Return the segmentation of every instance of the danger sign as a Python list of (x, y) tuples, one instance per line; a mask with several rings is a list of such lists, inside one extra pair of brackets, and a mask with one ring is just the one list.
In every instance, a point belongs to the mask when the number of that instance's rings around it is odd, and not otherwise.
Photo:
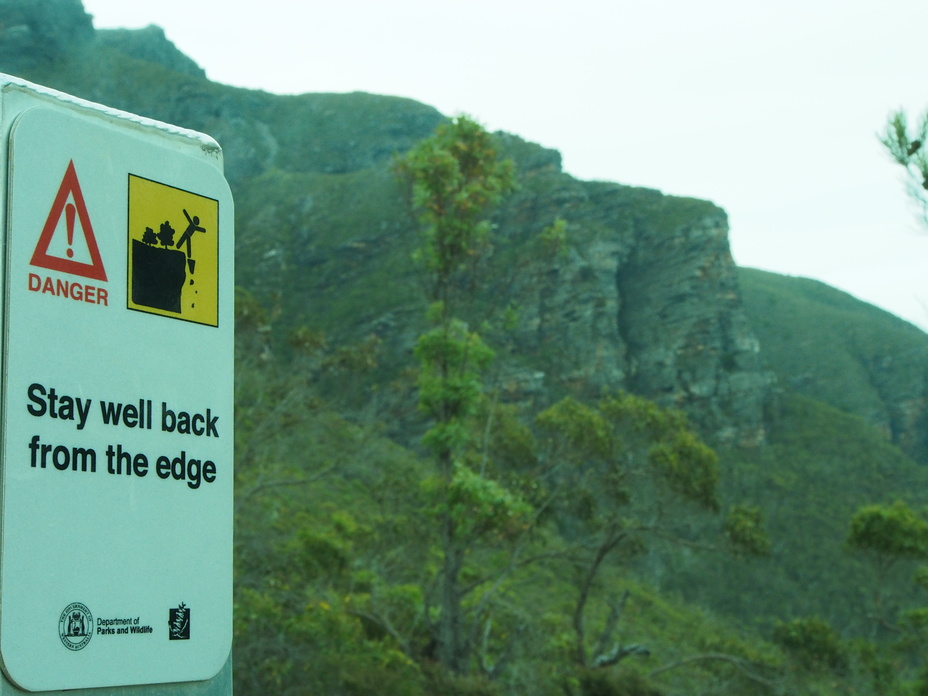
[(4, 378), (0, 384), (0, 592), (0, 690), (53, 691), (228, 679), (232, 636), (232, 497), (234, 477), (232, 197), (222, 172), (221, 151), (210, 137), (83, 103), (0, 75), (0, 156), (0, 184), (6, 214), (0, 217), (2, 319)]
[[(70, 161), (47, 218), (31, 260), (31, 265), (102, 281), (107, 279), (93, 229), (75, 169), (73, 161)], [(59, 253), (51, 253), (53, 243)], [(79, 250), (76, 258), (75, 241)], [(76, 227), (80, 233), (75, 240)]]

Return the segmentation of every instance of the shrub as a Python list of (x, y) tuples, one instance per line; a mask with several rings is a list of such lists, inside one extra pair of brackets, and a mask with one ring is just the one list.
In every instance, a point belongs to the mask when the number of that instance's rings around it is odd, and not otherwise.
[(828, 669), (838, 672), (844, 672), (848, 665), (847, 652), (839, 636), (825, 621), (817, 617), (809, 617), (776, 624), (772, 638), (806, 669)]

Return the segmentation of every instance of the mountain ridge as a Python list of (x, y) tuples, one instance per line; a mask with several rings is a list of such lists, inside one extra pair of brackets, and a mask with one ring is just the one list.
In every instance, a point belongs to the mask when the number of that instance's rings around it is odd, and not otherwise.
[[(685, 407), (705, 431), (724, 442), (764, 443), (764, 418), (781, 385), (796, 379), (766, 366), (754, 324), (763, 319), (743, 317), (740, 278), (730, 254), (725, 212), (709, 202), (666, 196), (657, 191), (603, 182), (584, 182), (563, 173), (559, 152), (498, 132), (500, 151), (517, 162), (521, 188), (496, 216), (501, 229), (539, 230), (558, 216), (566, 220), (575, 245), (559, 273), (570, 280), (547, 287), (522, 284), (517, 301), (523, 313), (517, 343), (543, 362), (554, 352), (565, 358), (565, 365), (510, 365), (509, 374), (537, 392), (539, 372), (562, 388), (569, 383), (588, 389), (630, 388), (665, 404)], [(79, 21), (39, 30), (37, 22), (7, 21), (3, 33), (21, 37), (23, 24), (46, 45), (58, 48), (27, 59), (0, 52), (0, 57), (26, 68), (24, 77), (123, 109), (212, 134), (224, 148), (227, 174), (239, 207), (249, 212), (281, 196), (268, 190), (268, 182), (291, 189), (293, 198), (272, 203), (259, 214), (240, 216), (238, 252), (242, 281), (266, 302), (293, 287), (316, 293), (333, 284), (352, 285), (352, 277), (339, 264), (370, 270), (372, 248), (388, 255), (406, 252), (411, 221), (397, 204), (402, 195), (390, 172), (391, 159), (431, 132), (445, 117), (432, 108), (407, 99), (359, 93), (280, 96), (211, 83), (196, 64), (176, 49), (160, 28), (87, 31), (86, 14), (73, 2), (58, 0)], [(905, 411), (889, 406), (897, 396), (889, 380), (881, 390), (881, 405), (862, 415), (878, 424), (894, 442), (923, 458), (927, 390), (904, 390)], [(409, 350), (416, 312), (394, 306), (373, 317), (368, 306), (352, 331), (346, 319), (335, 332), (353, 340), (372, 332), (391, 343), (385, 332), (392, 326), (407, 342), (392, 341), (397, 355)], [(384, 214), (372, 227), (363, 217), (329, 209), (328, 193), (338, 191), (338, 206), (364, 205), (363, 198), (379, 200)], [(285, 327), (316, 323), (333, 329), (333, 320), (296, 302), (284, 312), (293, 319)], [(507, 253), (518, 253), (521, 233), (504, 235)], [(321, 283), (304, 277), (305, 265), (323, 273)], [(365, 192), (345, 197), (353, 176)], [(677, 331), (669, 341), (665, 328)]]

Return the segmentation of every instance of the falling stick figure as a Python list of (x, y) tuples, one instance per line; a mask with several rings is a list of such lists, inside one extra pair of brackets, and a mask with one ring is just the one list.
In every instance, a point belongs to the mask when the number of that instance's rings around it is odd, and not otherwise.
[(188, 226), (175, 246), (179, 248), (186, 242), (186, 255), (189, 260), (191, 257), (191, 237), (195, 231), (206, 232), (205, 228), (199, 226), (199, 217), (195, 215), (192, 218), (186, 209), (182, 210), (188, 221)]

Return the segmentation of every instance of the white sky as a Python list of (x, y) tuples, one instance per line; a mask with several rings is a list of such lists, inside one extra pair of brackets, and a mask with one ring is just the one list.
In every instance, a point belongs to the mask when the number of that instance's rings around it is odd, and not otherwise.
[(921, 0), (437, 0), (266, 0), (250, 3), (217, 3), (213, 0), (160, 0), (152, 4), (122, 0), (83, 0), (97, 28), (161, 25), (170, 40), (220, 83), (281, 93), (365, 91), (414, 98), (449, 115), (466, 112), (492, 130), (501, 129), (561, 151), (566, 171), (582, 179), (602, 179), (712, 200), (729, 213), (733, 254), (740, 265), (817, 278), (928, 328), (928, 228), (922, 228), (901, 184), (902, 169), (890, 162), (876, 139), (890, 111), (903, 106), (915, 118), (927, 108), (928, 2)]

